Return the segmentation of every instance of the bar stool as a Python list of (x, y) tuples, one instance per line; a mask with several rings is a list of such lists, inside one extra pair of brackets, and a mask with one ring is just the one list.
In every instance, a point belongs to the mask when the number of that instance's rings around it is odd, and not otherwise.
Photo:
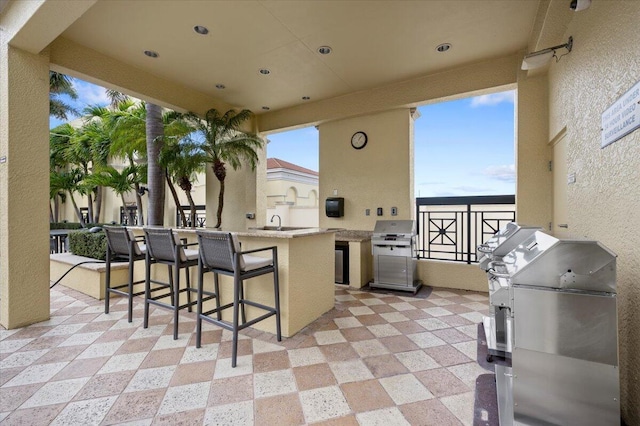
[[(184, 248), (198, 243), (185, 244), (181, 242), (171, 229), (157, 228), (144, 228), (146, 243), (146, 257), (144, 321), (144, 328), (148, 328), (149, 310), (150, 304), (173, 310), (174, 314), (174, 330), (173, 337), (175, 341), (178, 337), (179, 310), (187, 308), (190, 313), (197, 301), (192, 301), (191, 292), (197, 292), (196, 288), (191, 287), (190, 280), (189, 267), (198, 265), (198, 250)], [(151, 279), (151, 263), (159, 263), (168, 265), (168, 283), (166, 283)], [(186, 288), (180, 289), (180, 269), (186, 269)], [(180, 305), (180, 296), (182, 292), (187, 292), (187, 303)], [(152, 292), (162, 288), (169, 291), (152, 297)], [(215, 293), (205, 292), (209, 296), (204, 300), (209, 300), (216, 297)], [(170, 304), (160, 300), (170, 297)], [(152, 283), (158, 286), (152, 289)]]
[[(134, 237), (133, 233), (124, 227), (104, 226), (103, 228), (107, 239), (105, 289), (105, 314), (109, 313), (111, 293), (120, 295), (128, 298), (128, 322), (132, 323), (133, 297), (144, 294), (144, 290), (134, 293), (133, 290), (134, 285), (144, 283), (144, 280), (134, 281), (134, 269), (135, 261), (145, 259), (146, 246), (138, 243), (144, 241), (144, 237)], [(111, 284), (111, 268), (112, 262), (128, 262), (128, 283), (112, 287)]]
[[(281, 333), (277, 247), (273, 246), (253, 250), (241, 251), (240, 245), (235, 234), (230, 233), (207, 231), (196, 231), (200, 254), (198, 264), (198, 288), (196, 338), (196, 348), (201, 347), (202, 319), (231, 331), (233, 335), (232, 360), (232, 367), (236, 367), (238, 338), (239, 331), (271, 316), (275, 315), (277, 340), (281, 342)], [(234, 282), (234, 301), (221, 307), (216, 298), (216, 308), (208, 311), (203, 311), (203, 293), (203, 277), (206, 272), (214, 272), (214, 292), (219, 295), (219, 274), (233, 276)], [(244, 298), (244, 280), (270, 273), (274, 273), (274, 285), (275, 307), (267, 306)], [(244, 310), (246, 304), (266, 311), (266, 313), (247, 322)], [(233, 308), (233, 323), (222, 320), (221, 312), (229, 308)], [(249, 255), (263, 251), (271, 251), (271, 258), (267, 258)], [(242, 311), (242, 324), (239, 324), (239, 307)], [(215, 314), (215, 318), (210, 317)]]

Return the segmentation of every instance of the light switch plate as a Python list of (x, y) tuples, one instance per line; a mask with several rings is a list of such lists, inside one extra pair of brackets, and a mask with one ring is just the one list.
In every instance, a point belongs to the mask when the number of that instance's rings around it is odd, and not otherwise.
[(365, 214), (366, 216), (370, 216), (370, 209), (365, 209)]
[(391, 207), (391, 215), (393, 216), (397, 216), (397, 207)]

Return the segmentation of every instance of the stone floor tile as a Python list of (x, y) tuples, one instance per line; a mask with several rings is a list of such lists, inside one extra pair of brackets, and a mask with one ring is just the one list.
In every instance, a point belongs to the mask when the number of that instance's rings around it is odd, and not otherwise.
[(416, 307), (409, 303), (405, 301), (401, 302), (395, 303), (388, 303), (390, 304), (388, 305), (401, 312), (406, 311), (414, 310), (417, 308)]
[(27, 351), (23, 351), (15, 352), (8, 354), (4, 355), (8, 355), (0, 361), (0, 368), (1, 370), (18, 367), (24, 367), (28, 366), (32, 364), (48, 352), (47, 348), (41, 350)]
[(163, 399), (165, 393), (165, 389), (148, 390), (121, 394), (112, 406), (104, 420), (104, 424), (113, 424), (151, 418), (155, 415)]
[(339, 386), (345, 396), (348, 403), (352, 410), (357, 413), (360, 412), (369, 411), (381, 408), (394, 406), (394, 402), (380, 384), (378, 380), (366, 380), (366, 381), (346, 383)]
[(484, 317), (483, 313), (475, 311), (471, 311), (473, 312), (463, 313), (458, 315), (472, 322), (477, 324), (482, 322)]
[(453, 395), (467, 392), (471, 389), (452, 373), (445, 368), (440, 368), (427, 371), (422, 371), (415, 373), (416, 378), (422, 382), (429, 391), (437, 397)]
[(339, 384), (370, 379), (374, 378), (372, 374), (365, 364), (359, 358), (354, 360), (335, 362), (330, 362), (329, 365)]
[[(472, 361), (466, 354), (451, 346), (446, 345), (436, 347), (426, 348), (425, 352), (435, 360), (439, 364), (443, 366), (448, 366), (466, 363)], [(476, 342), (473, 342), (474, 346), (473, 351), (476, 352)]]
[(116, 396), (91, 399), (69, 403), (54, 420), (51, 424), (53, 426), (83, 425), (96, 425), (100, 424), (117, 398)]
[(222, 405), (244, 401), (253, 399), (253, 375), (249, 374), (240, 376), (220, 379), (215, 379), (211, 381), (211, 385), (210, 394), (208, 402), (208, 406), (218, 405)]
[(194, 384), (172, 387), (168, 388), (161, 404), (158, 410), (158, 415), (162, 415), (197, 409), (206, 407), (209, 395), (210, 387), (210, 382), (203, 382)]
[(418, 349), (418, 346), (410, 339), (403, 335), (397, 336), (385, 337), (378, 339), (390, 352), (395, 353), (404, 352), (413, 350)]
[(109, 357), (100, 357), (102, 358), (81, 359), (77, 359), (71, 362), (55, 376), (51, 379), (56, 381), (69, 379), (86, 377), (90, 377), (97, 373), (107, 361)]
[(395, 356), (409, 371), (413, 372), (433, 369), (441, 367), (433, 358), (428, 355), (422, 350), (414, 350), (395, 354)]
[(171, 379), (170, 386), (177, 386), (201, 382), (205, 381), (210, 382), (213, 377), (216, 361), (206, 361), (204, 362), (198, 362), (186, 364), (181, 364), (176, 366), (174, 373)]
[[(417, 333), (426, 331), (424, 330), (426, 329), (414, 321), (406, 321), (400, 322), (392, 323), (393, 326), (404, 335)], [(429, 314), (424, 314), (427, 316)], [(421, 312), (423, 311), (418, 311)]]
[(140, 368), (147, 368), (160, 367), (178, 364), (183, 357), (185, 352), (185, 348), (181, 347), (177, 347), (179, 348), (174, 348), (157, 350), (153, 350), (149, 352), (140, 366)]
[(365, 340), (374, 339), (375, 337), (373, 333), (366, 327), (360, 325), (360, 327), (341, 329), (341, 333), (348, 342), (353, 342)]
[(433, 298), (435, 299), (430, 299), (430, 301), (433, 305), (438, 306), (446, 306), (455, 304), (455, 302), (447, 299), (441, 298)]
[(407, 317), (400, 312), (396, 311), (385, 313), (380, 313), (380, 316), (390, 323), (401, 322), (406, 321), (409, 319)]
[(344, 416), (350, 413), (350, 408), (341, 391), (337, 386), (333, 386), (323, 388), (301, 391), (299, 395), (306, 422), (311, 423)]
[(254, 424), (254, 401), (244, 401), (237, 403), (210, 407), (206, 409), (203, 422), (202, 424), (206, 426), (211, 425), (245, 426)]
[(336, 380), (328, 364), (324, 363), (320, 364), (316, 364), (292, 368), (296, 381), (298, 390), (305, 390), (330, 386), (337, 384)]
[(393, 325), (389, 324), (379, 324), (377, 325), (373, 325), (366, 327), (378, 338), (401, 335), (402, 333), (397, 330)]
[(483, 368), (476, 362), (469, 362), (469, 363), (450, 366), (446, 368), (457, 377), (471, 389), (475, 389), (475, 384), (477, 377), (481, 374), (485, 374), (488, 372)]
[(386, 324), (387, 322), (383, 317), (378, 314), (362, 314), (358, 316), (358, 320), (365, 326), (368, 326), (382, 324)]
[(381, 384), (389, 395), (397, 405), (405, 404), (413, 402), (421, 401), (433, 398), (433, 396), (424, 385), (417, 380), (413, 374), (403, 374), (390, 377), (386, 377), (379, 380)]
[(125, 393), (130, 392), (134, 392), (162, 388), (166, 388), (169, 384), (176, 368), (175, 364), (170, 366), (151, 368), (144, 368), (137, 370), (133, 377), (124, 391)]
[(439, 398), (440, 400), (452, 414), (454, 414), (461, 423), (466, 426), (473, 426), (474, 401), (475, 403), (474, 392), (466, 393)]
[(379, 340), (375, 339), (370, 339), (372, 340), (367, 340), (352, 342), (351, 345), (355, 350), (361, 358), (372, 356), (387, 354), (390, 352)]
[(3, 387), (7, 387), (24, 385), (47, 382), (66, 366), (69, 362), (59, 362), (57, 363), (33, 365), (28, 367), (4, 384)]
[(355, 317), (343, 317), (341, 318), (337, 318), (333, 320), (339, 329), (342, 329), (356, 327), (362, 327), (362, 323)]
[(423, 401), (399, 406), (400, 411), (402, 412), (405, 418), (411, 425), (418, 426), (460, 426), (463, 424), (437, 399), (430, 399), (432, 400)]
[(396, 407), (390, 407), (356, 414), (356, 418), (361, 425), (374, 426), (386, 426), (390, 425), (399, 426), (411, 426), (409, 422), (406, 421), (400, 410)]
[[(428, 318), (433, 317), (423, 309), (413, 309), (415, 310), (405, 311), (401, 312), (408, 318), (412, 320), (415, 320)], [(434, 308), (426, 308), (429, 309), (436, 309)]]
[(440, 307), (435, 307), (431, 308), (426, 308), (422, 310), (433, 317), (438, 317), (450, 315), (452, 314), (452, 312), (444, 308)]
[[(240, 340), (240, 338), (238, 342), (237, 353), (237, 357), (246, 356), (251, 356), (253, 353), (253, 347), (252, 343), (250, 339), (246, 340)], [(232, 341), (223, 341), (219, 344), (218, 351), (218, 358), (230, 358), (232, 355)]]
[(19, 408), (31, 408), (61, 403), (66, 403), (70, 401), (88, 381), (89, 377), (57, 381), (52, 381), (47, 383), (43, 386), (26, 401)]
[(270, 352), (254, 354), (253, 361), (254, 373), (260, 373), (290, 368), (290, 362), (287, 353), (280, 351)]
[(119, 341), (114, 341), (102, 343), (94, 343), (88, 346), (83, 352), (79, 354), (77, 359), (85, 359), (92, 358), (109, 357), (115, 354), (118, 350), (124, 343), (124, 340), (117, 340)]
[(422, 333), (410, 334), (406, 336), (419, 346), (417, 347), (424, 348), (428, 348), (430, 347), (446, 345), (447, 343), (433, 334), (432, 332), (424, 332)]
[(135, 338), (130, 338), (123, 343), (116, 352), (115, 354), (118, 355), (141, 352), (148, 352), (152, 349), (156, 342), (158, 338), (156, 335), (151, 337)]
[(342, 334), (339, 330), (332, 330), (328, 331), (321, 331), (314, 333), (314, 336), (318, 345), (327, 345), (346, 342), (346, 340)]
[(214, 379), (219, 379), (221, 378), (238, 376), (246, 374), (253, 374), (253, 360), (251, 355), (237, 357), (237, 364), (235, 368), (231, 367), (232, 358), (218, 358), (214, 373)]
[(254, 397), (257, 398), (273, 396), (295, 392), (297, 389), (296, 384), (296, 380), (291, 369), (287, 369), (285, 370), (280, 370), (254, 374)]
[[(0, 412), (8, 412), (17, 409), (25, 401), (38, 391), (44, 384), (39, 383), (34, 384), (4, 388), (0, 388)], [(3, 370), (0, 375), (5, 372)]]
[(47, 425), (51, 424), (54, 418), (62, 411), (66, 404), (56, 404), (47, 406), (17, 410), (12, 412), (1, 421), (4, 426), (23, 425)]
[(433, 334), (446, 342), (450, 344), (454, 343), (458, 343), (466, 341), (475, 340), (466, 334), (459, 331), (454, 328), (447, 328), (449, 329), (435, 330), (432, 332)]
[(260, 425), (290, 425), (292, 426), (305, 424), (304, 416), (301, 404), (297, 394), (287, 394), (257, 399), (254, 404), (255, 410), (255, 424)]
[[(369, 306), (371, 310), (377, 314), (390, 313), (397, 313), (398, 311), (392, 307), (385, 303), (383, 304), (373, 305)], [(384, 299), (380, 299), (383, 300), (384, 302)]]
[(7, 339), (2, 341), (2, 344), (0, 344), (0, 353), (4, 354), (5, 353), (12, 353), (16, 351), (30, 343), (36, 339), (32, 338), (28, 338), (26, 339)]
[(315, 426), (359, 426), (358, 420), (357, 422), (355, 415), (349, 415), (341, 417), (334, 418), (327, 420), (318, 422), (313, 424)]
[(147, 355), (146, 351), (139, 353), (134, 353), (130, 354), (116, 355), (110, 358), (105, 364), (98, 372), (98, 374), (112, 373), (121, 371), (134, 370), (138, 369), (143, 361)]
[(79, 400), (99, 398), (109, 396), (118, 395), (124, 390), (135, 373), (135, 370), (114, 373), (94, 375), (81, 390), (76, 395), (74, 400)]
[(183, 348), (187, 346), (190, 338), (190, 334), (179, 334), (177, 339), (174, 340), (173, 334), (167, 334), (159, 337), (157, 341), (152, 350), (161, 350), (177, 348)]
[(374, 314), (373, 310), (367, 306), (358, 306), (354, 307), (350, 307), (349, 310), (353, 316), (360, 316)]
[[(116, 341), (121, 341), (128, 340), (131, 336), (137, 329), (119, 329), (113, 330), (109, 329), (103, 332), (95, 342), (98, 343), (104, 343)], [(94, 324), (103, 324), (99, 322), (100, 323), (91, 323)], [(106, 321), (105, 326), (109, 325)], [(84, 331), (84, 329), (80, 331)]]
[(467, 341), (469, 342), (464, 342), (453, 344), (451, 346), (468, 357), (473, 360), (477, 359), (477, 341)]
[(450, 328), (452, 326), (445, 322), (440, 319), (436, 318), (426, 318), (424, 319), (416, 320), (416, 323), (422, 326), (425, 330), (432, 331), (442, 329)]
[[(276, 352), (285, 350), (285, 347), (280, 344), (280, 341), (276, 344), (260, 340), (257, 335), (252, 341), (253, 347), (253, 354), (259, 354), (272, 352)], [(259, 331), (251, 328), (245, 330), (254, 331), (259, 335), (263, 333)]]
[(408, 372), (407, 368), (395, 358), (393, 354), (373, 356), (362, 359), (375, 378), (387, 377), (399, 374), (403, 374)]
[(324, 354), (319, 348), (314, 346), (309, 348), (293, 349), (287, 351), (290, 362), (291, 367), (310, 365), (319, 363), (323, 363), (327, 361)]
[(337, 344), (321, 346), (320, 349), (328, 362), (347, 361), (345, 360), (355, 359), (359, 357), (357, 353), (349, 343), (339, 343)]

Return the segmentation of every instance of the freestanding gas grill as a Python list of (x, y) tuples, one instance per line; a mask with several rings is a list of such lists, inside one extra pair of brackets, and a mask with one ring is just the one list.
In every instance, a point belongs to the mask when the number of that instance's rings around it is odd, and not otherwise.
[(416, 278), (415, 231), (415, 222), (411, 220), (380, 220), (376, 222), (372, 238), (372, 249), (374, 264), (374, 280), (369, 286), (383, 288), (406, 291), (417, 292), (422, 284)]
[(479, 266), (487, 272), (489, 292), (489, 316), (483, 317), (483, 324), (488, 348), (487, 360), (491, 363), (493, 356), (499, 356), (504, 358), (511, 357), (512, 345), (512, 315), (513, 293), (506, 267), (503, 261), (504, 257), (526, 239), (542, 228), (531, 226), (520, 226), (513, 222), (509, 222), (506, 226), (483, 244), (477, 248)]
[(504, 273), (513, 289), (513, 340), (512, 367), (495, 365), (500, 425), (505, 426), (514, 424), (535, 425), (564, 424), (587, 425), (620, 424), (617, 324), (616, 278), (616, 255), (596, 241), (560, 240), (537, 231), (504, 257)]

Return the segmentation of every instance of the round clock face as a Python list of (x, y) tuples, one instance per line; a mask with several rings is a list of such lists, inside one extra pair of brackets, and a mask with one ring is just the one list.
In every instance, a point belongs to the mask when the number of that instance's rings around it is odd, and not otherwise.
[(366, 133), (362, 132), (363, 131), (359, 131), (355, 133), (354, 133), (351, 139), (351, 145), (356, 149), (362, 149), (367, 143), (368, 138), (367, 137)]

